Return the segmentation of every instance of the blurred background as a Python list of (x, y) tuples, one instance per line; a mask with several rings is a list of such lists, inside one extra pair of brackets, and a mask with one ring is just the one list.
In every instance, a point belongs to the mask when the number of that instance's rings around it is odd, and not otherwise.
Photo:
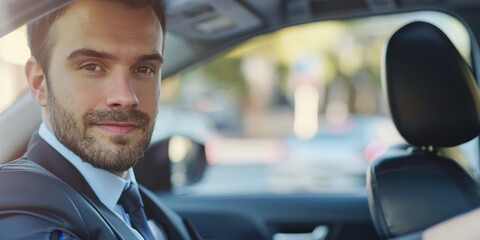
[[(186, 136), (204, 144), (209, 165), (202, 181), (192, 186), (185, 186), (185, 177), (173, 174), (172, 179), (178, 193), (187, 191), (224, 193), (279, 192), (350, 191), (354, 188), (364, 192), (366, 166), (392, 147), (404, 142), (391, 121), (381, 86), (381, 68), (382, 50), (389, 36), (397, 29), (407, 23), (416, 20), (431, 22), (441, 28), (451, 39), (466, 59), (470, 59), (470, 40), (464, 26), (456, 19), (446, 14), (435, 12), (419, 12), (413, 13), (301, 24), (253, 38), (229, 50), (188, 68), (162, 81), (161, 100), (152, 143), (174, 135)], [(22, 66), (30, 56), (25, 37), (25, 26), (0, 39), (0, 75), (3, 81), (0, 91), (0, 113), (9, 107), (26, 88)], [(478, 146), (476, 140), (464, 146), (465, 157), (478, 170)], [(180, 140), (172, 149), (185, 149)]]

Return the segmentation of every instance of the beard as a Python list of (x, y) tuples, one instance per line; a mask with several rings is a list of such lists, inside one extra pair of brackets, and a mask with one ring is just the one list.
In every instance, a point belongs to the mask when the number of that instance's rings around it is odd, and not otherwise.
[[(77, 119), (74, 114), (61, 104), (54, 95), (52, 90), (48, 88), (48, 110), (51, 124), (55, 135), (62, 144), (86, 162), (97, 168), (103, 169), (115, 174), (123, 172), (136, 165), (138, 161), (142, 158), (150, 142), (154, 126), (154, 121), (145, 113), (138, 110), (132, 109), (126, 111), (112, 110), (89, 110), (81, 119)], [(140, 131), (140, 135), (136, 138), (118, 135), (113, 136), (103, 135), (96, 135), (92, 132), (94, 125), (102, 122), (127, 122), (135, 124), (139, 128), (135, 131)]]

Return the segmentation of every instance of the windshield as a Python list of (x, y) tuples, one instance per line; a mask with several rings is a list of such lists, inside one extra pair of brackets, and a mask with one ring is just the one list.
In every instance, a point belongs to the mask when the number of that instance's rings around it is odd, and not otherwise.
[[(256, 37), (212, 58), (196, 64), (163, 81), (160, 105), (152, 142), (158, 141), (175, 134), (188, 136), (205, 145), (209, 165), (202, 181), (198, 184), (186, 188), (186, 179), (181, 172), (172, 174), (172, 181), (178, 191), (190, 191), (224, 193), (315, 191), (364, 189), (366, 166), (388, 150), (404, 142), (391, 121), (382, 90), (380, 75), (382, 51), (389, 36), (402, 25), (415, 20), (423, 20), (437, 25), (450, 37), (465, 59), (470, 60), (470, 40), (464, 26), (456, 19), (446, 14), (435, 12), (418, 12), (334, 21), (329, 21), (301, 24)], [(23, 66), (30, 54), (26, 43), (25, 26), (0, 39), (0, 73), (2, 77), (2, 86), (0, 90), (0, 114), (11, 105), (26, 88)], [(474, 170), (478, 169), (478, 145), (476, 140), (463, 146), (464, 160)]]

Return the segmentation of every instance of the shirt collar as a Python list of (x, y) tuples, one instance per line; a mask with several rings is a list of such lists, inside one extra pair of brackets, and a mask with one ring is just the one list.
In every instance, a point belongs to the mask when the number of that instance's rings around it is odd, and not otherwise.
[(38, 133), (44, 140), (56, 150), (76, 168), (85, 179), (94, 192), (102, 203), (112, 210), (114, 209), (125, 187), (129, 181), (136, 182), (133, 170), (130, 168), (124, 178), (118, 176), (105, 170), (97, 168), (86, 162), (62, 144), (50, 130), (42, 123), (40, 126)]

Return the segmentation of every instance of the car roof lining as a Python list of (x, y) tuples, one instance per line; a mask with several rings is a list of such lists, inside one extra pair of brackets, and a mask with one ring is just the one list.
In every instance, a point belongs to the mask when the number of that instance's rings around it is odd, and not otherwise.
[[(333, 20), (344, 20), (365, 17), (421, 11), (434, 11), (446, 13), (458, 19), (458, 15), (448, 9), (438, 7), (432, 8), (431, 6), (427, 7), (423, 7), (395, 8), (381, 8), (366, 10), (338, 13), (331, 15), (326, 15), (310, 16), (302, 18), (292, 18), (276, 19), (275, 14), (266, 17), (264, 13), (255, 10), (255, 14), (262, 14), (259, 18), (264, 22), (247, 32), (234, 33), (215, 38), (207, 38), (199, 39), (198, 36), (194, 37), (190, 37), (184, 34), (178, 34), (178, 30), (174, 30), (170, 25), (166, 35), (165, 59), (169, 59), (165, 63), (162, 72), (162, 77), (165, 78), (175, 74), (194, 63), (202, 61), (227, 50), (235, 46), (239, 43), (259, 35), (269, 33), (287, 27), (308, 23)], [(238, 7), (244, 7), (244, 5), (235, 5)], [(253, 6), (243, 9), (253, 9)], [(283, 10), (279, 9), (277, 15)], [(461, 22), (465, 22), (460, 19)]]

